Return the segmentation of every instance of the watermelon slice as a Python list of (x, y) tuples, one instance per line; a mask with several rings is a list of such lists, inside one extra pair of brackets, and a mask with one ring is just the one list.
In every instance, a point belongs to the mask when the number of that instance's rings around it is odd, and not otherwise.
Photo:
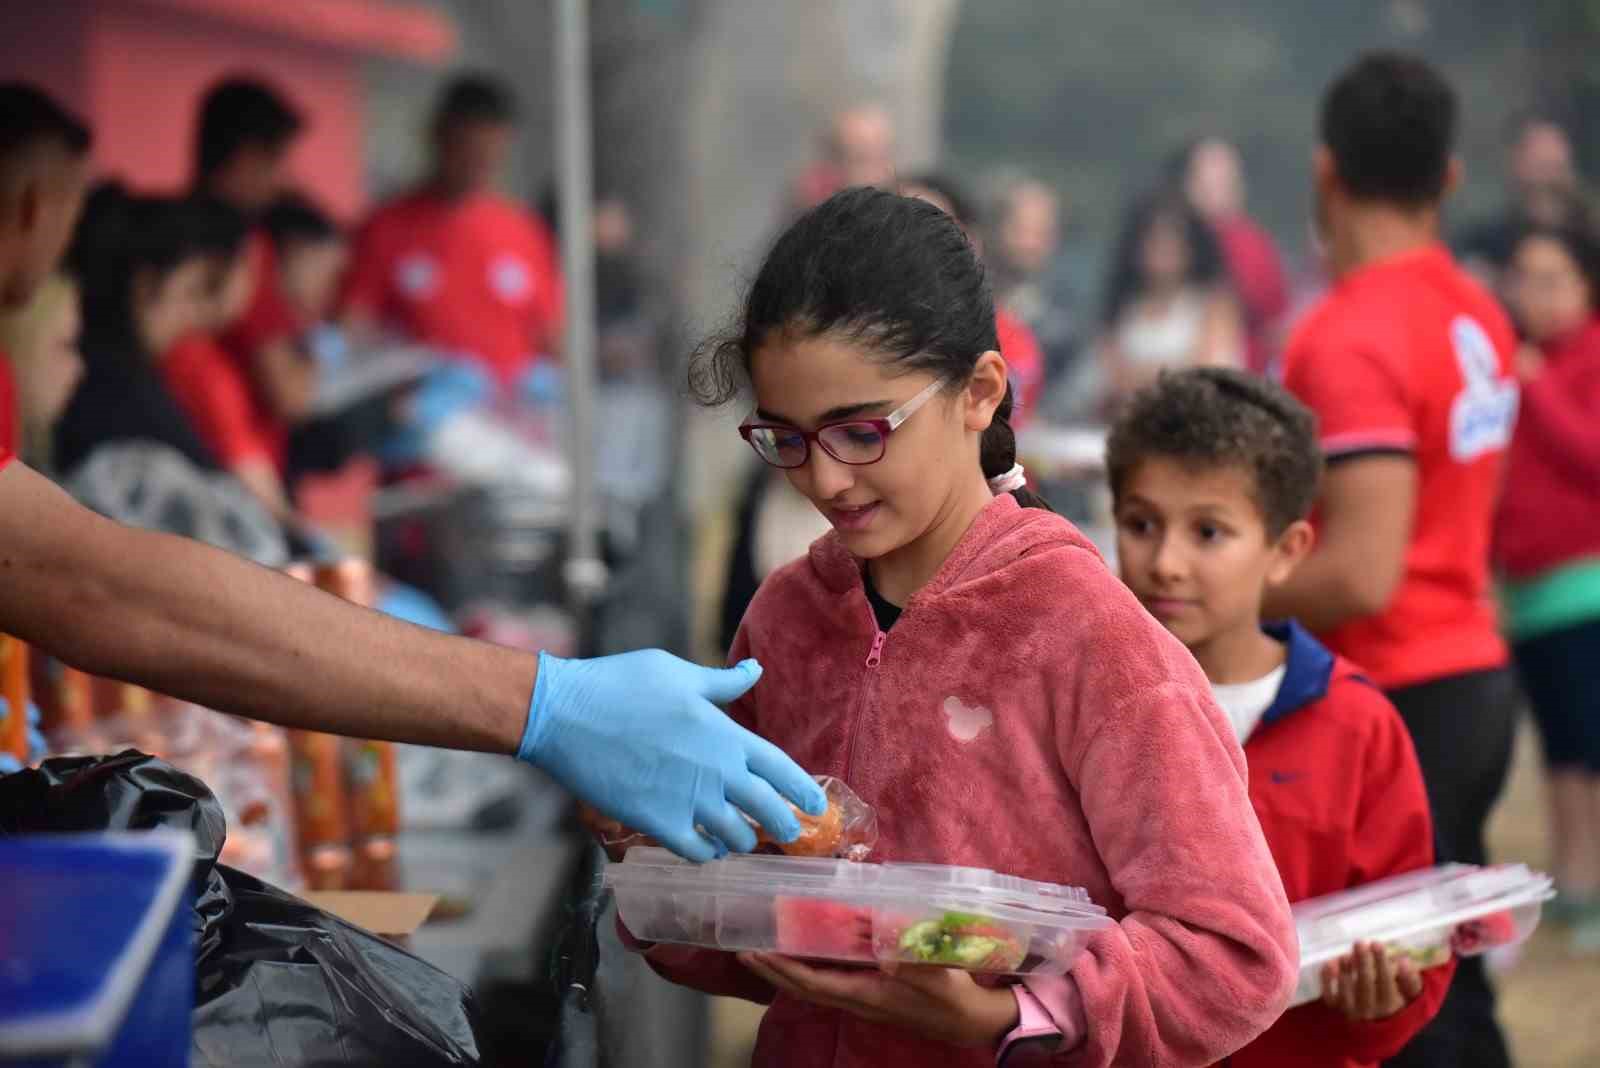
[(1517, 937), (1517, 925), (1510, 911), (1502, 911), (1459, 924), (1452, 936), (1451, 945), (1457, 954), (1469, 955), (1514, 942)]
[(846, 961), (873, 961), (872, 914), (868, 908), (818, 898), (778, 896), (774, 901), (777, 952), (794, 956)]

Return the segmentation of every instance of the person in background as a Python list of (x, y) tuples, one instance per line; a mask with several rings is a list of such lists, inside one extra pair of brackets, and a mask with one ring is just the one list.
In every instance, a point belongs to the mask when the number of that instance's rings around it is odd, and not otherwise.
[(1502, 280), (1520, 233), (1528, 226), (1585, 225), (1588, 220), (1570, 137), (1561, 123), (1550, 114), (1534, 111), (1516, 116), (1507, 128), (1505, 173), (1506, 191), (1504, 203), (1494, 215), (1466, 226), (1454, 243), (1462, 265), (1506, 298)]
[(1245, 357), (1243, 325), (1216, 237), (1198, 214), (1183, 199), (1159, 194), (1139, 201), (1128, 215), (1117, 245), (1107, 286), (1102, 336), (1098, 345), (1110, 402), (1114, 405), (1153, 380), (1161, 369), (1191, 366), (1242, 366)]
[(51, 468), (51, 437), (54, 424), (65, 409), (83, 375), (83, 361), (78, 347), (81, 321), (78, 287), (68, 276), (58, 274), (46, 279), (29, 302), (13, 310), (0, 309), (0, 360), (10, 358), (9, 372), (15, 377), (19, 455), (38, 469)]
[(262, 216), (261, 223), (277, 250), (279, 263), (279, 285), (292, 312), (305, 324), (321, 324), (334, 313), (339, 286), (349, 263), (349, 246), (343, 234), (333, 220), (308, 198), (298, 193), (290, 193), (277, 199)]
[[(1328, 295), (1302, 320), (1285, 351), (1284, 384), (1318, 416), (1327, 471), (1316, 512), (1319, 543), (1291, 577), (1267, 593), (1265, 615), (1298, 620), (1382, 687), (1410, 729), (1428, 790), (1441, 862), (1486, 863), (1484, 828), (1508, 774), (1516, 700), (1490, 592), (1489, 557), (1495, 505), (1517, 405), (1512, 328), (1494, 298), (1460, 268), (1440, 241), (1441, 204), (1458, 181), (1456, 93), (1432, 67), (1411, 55), (1379, 52), (1365, 56), (1338, 76), (1323, 98), (1314, 167), (1316, 217), (1334, 283)], [(1481, 958), (1462, 960), (1449, 996), (1435, 1020), (1393, 1064), (1503, 1068), (1509, 1057), (1494, 1016), (1494, 994)]]
[[(749, 690), (761, 673), (753, 660), (728, 671), (710, 671), (654, 649), (583, 661), (528, 654), (430, 631), (374, 613), (196, 542), (123, 526), (86, 510), (12, 455), (14, 407), (0, 409), (0, 629), (91, 675), (124, 680), (213, 709), (301, 729), (511, 755), (539, 768), (606, 815), (645, 832), (693, 861), (757, 845), (746, 813), (786, 843), (801, 833), (791, 803), (819, 817), (827, 803), (819, 785), (780, 751), (734, 724), (716, 709)], [(0, 309), (24, 305), (55, 268), (83, 206), (90, 133), (44, 93), (22, 83), (0, 84)]]
[[(1295, 622), (1261, 623), (1262, 593), (1288, 578), (1313, 545), (1310, 513), (1322, 468), (1313, 415), (1278, 385), (1240, 370), (1204, 368), (1167, 372), (1132, 398), (1109, 435), (1107, 463), (1117, 522), (1117, 558), (1123, 580), (1146, 608), (1194, 654), (1245, 751), (1251, 799), (1291, 903), (1330, 894), (1433, 865), (1432, 827), (1422, 775), (1407, 730), (1392, 705), (1351, 663), (1334, 655)], [(1226, 1062), (1234, 1068), (1358, 1068), (1395, 1053), (1435, 1014), (1451, 981), (1452, 965), (1422, 970), (1378, 944), (1362, 943), (1321, 969), (1322, 1000), (1294, 1009)]]
[(564, 297), (558, 252), (548, 228), (531, 211), (494, 190), (516, 135), (516, 115), (511, 91), (490, 77), (468, 73), (453, 80), (442, 93), (432, 119), (432, 170), (417, 188), (378, 208), (356, 235), (341, 303), (344, 324), (353, 343), (376, 338), (386, 330), (473, 364), (514, 396), (526, 390), (537, 364), (560, 351)]
[(1203, 137), (1180, 152), (1173, 170), (1176, 187), (1216, 234), (1243, 314), (1246, 337), (1246, 367), (1261, 374), (1275, 361), (1278, 339), (1289, 304), (1288, 284), (1281, 258), (1271, 235), (1247, 214), (1243, 164), (1235, 145), (1219, 137)]
[(135, 195), (113, 181), (99, 185), (90, 197), (68, 254), (68, 262), (82, 282), (84, 328), (81, 343), (86, 372), (56, 428), (55, 457), (65, 475), (86, 461), (99, 446), (118, 441), (143, 441), (169, 446), (197, 468), (218, 469), (215, 458), (168, 391), (160, 375), (159, 361), (181, 338), (206, 324), (211, 309), (212, 265), (183, 199)]
[(306, 416), (315, 391), (315, 369), (294, 344), (304, 326), (294, 315), (281, 291), (276, 251), (269, 236), (258, 226), (263, 212), (291, 186), (287, 157), (305, 122), (288, 100), (270, 85), (252, 78), (235, 76), (219, 81), (203, 97), (196, 128), (195, 191), (224, 202), (242, 214), (253, 230), (250, 240), (252, 290), (243, 312), (218, 339), (249, 384), (257, 421), (276, 442), (286, 439), (292, 427)]
[(1588, 230), (1546, 227), (1530, 229), (1513, 245), (1506, 288), (1527, 339), (1518, 359), (1523, 393), (1496, 524), (1495, 555), (1503, 574), (1502, 602), (1515, 665), (1543, 739), (1551, 836), (1551, 866), (1560, 896), (1549, 905), (1553, 914), (1574, 924), (1576, 946), (1589, 951), (1600, 950), (1600, 688), (1593, 673), (1600, 660), (1600, 419), (1600, 245)]
[(1017, 316), (1037, 337), (1044, 359), (1043, 378), (1058, 382), (1075, 373), (1083, 339), (1076, 293), (1080, 291), (1066, 276), (1066, 266), (1061, 259), (1062, 221), (1061, 201), (1053, 189), (1039, 180), (1021, 175), (1007, 175), (994, 179), (988, 218), (986, 247), (997, 301)]
[(874, 103), (859, 103), (840, 110), (833, 117), (822, 140), (820, 158), (800, 173), (790, 188), (790, 213), (795, 214), (808, 210), (845, 188), (853, 186), (889, 187), (894, 183), (896, 168), (896, 138), (893, 120), (886, 108)]
[(247, 236), (247, 224), (241, 213), (214, 197), (196, 196), (186, 204), (194, 243), (207, 262), (206, 305), (199, 324), (176, 341), (158, 361), (162, 380), (214, 460), (242, 483), (279, 519), (289, 519), (289, 500), (283, 481), (287, 440), (280, 424), (254, 403), (250, 382), (217, 338), (226, 335), (245, 313), (258, 284), (254, 275), (258, 262)]
[[(1032, 329), (997, 296), (996, 301), (996, 331), (1014, 391), (1016, 404), (1011, 419), (1014, 428), (1020, 429), (1031, 419), (1045, 386), (1045, 367), (1042, 349)], [(967, 235), (981, 258), (985, 255), (984, 243), (975, 225), (972, 202), (956, 181), (948, 176), (930, 173), (904, 179), (898, 187), (901, 194), (926, 200), (950, 215)]]

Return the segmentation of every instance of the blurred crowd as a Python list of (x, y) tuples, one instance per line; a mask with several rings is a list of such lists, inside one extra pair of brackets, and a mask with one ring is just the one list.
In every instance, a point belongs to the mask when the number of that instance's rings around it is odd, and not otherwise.
[[(196, 102), (190, 188), (179, 192), (131, 189), (113, 177), (92, 188), (60, 276), (0, 327), (21, 399), (21, 454), (100, 510), (118, 518), (201, 536), (270, 564), (327, 553), (352, 534), (346, 512), (377, 486), (440, 471), (471, 481), (492, 476), (476, 451), (502, 449), (543, 489), (562, 484), (551, 455), (560, 398), (563, 286), (553, 221), (527, 202), (500, 193), (498, 184), (518, 130), (514, 96), (495, 79), (468, 73), (443, 89), (427, 125), (430, 161), (411, 187), (358, 220), (336, 220), (293, 182), (287, 160), (308, 119), (271, 83), (250, 77), (226, 78)], [(609, 379), (655, 373), (655, 342), (632, 252), (635, 239), (628, 205), (602, 196), (596, 210), (602, 363)], [(478, 413), (472, 434), (455, 416)]]

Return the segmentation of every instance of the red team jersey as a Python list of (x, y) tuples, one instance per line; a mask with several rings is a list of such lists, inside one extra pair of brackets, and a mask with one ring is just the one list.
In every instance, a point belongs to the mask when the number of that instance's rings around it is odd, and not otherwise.
[(345, 307), (369, 314), (414, 340), (479, 361), (503, 383), (510, 383), (540, 355), (550, 353), (561, 332), (563, 295), (559, 261), (553, 239), (544, 224), (509, 199), (483, 193), (453, 202), (424, 191), (405, 196), (380, 208), (358, 235), (344, 297)]
[(1371, 453), (1402, 452), (1415, 457), (1418, 481), (1415, 515), (1401, 582), (1383, 613), (1344, 624), (1323, 637), (1335, 651), (1357, 663), (1382, 687), (1390, 689), (1505, 664), (1506, 650), (1497, 628), (1489, 577), (1490, 540), (1503, 460), (1515, 421), (1519, 389), (1510, 373), (1516, 338), (1496, 300), (1458, 268), (1444, 246), (1434, 245), (1370, 264), (1342, 278), (1295, 332), (1285, 357), (1284, 384), (1318, 415), (1323, 450), (1330, 463)]
[(160, 369), (167, 388), (216, 460), (229, 469), (243, 463), (265, 460), (282, 470), (287, 448), (287, 435), (279, 421), (271, 417), (255, 400), (250, 383), (227, 351), (210, 335), (193, 334), (176, 343), (161, 362)]

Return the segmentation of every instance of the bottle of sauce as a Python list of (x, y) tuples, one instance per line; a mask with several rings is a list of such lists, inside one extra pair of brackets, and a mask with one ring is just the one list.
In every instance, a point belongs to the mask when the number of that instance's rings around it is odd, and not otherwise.
[(15, 637), (0, 635), (0, 694), (5, 700), (5, 707), (0, 717), (0, 751), (11, 755), (20, 763), (27, 763), (29, 755), (27, 712), (30, 695), (29, 648)]
[[(396, 838), (399, 828), (399, 810), (397, 756), (393, 743), (380, 740), (344, 739), (342, 747), (345, 781), (348, 790), (351, 834), (354, 851), (353, 890), (388, 890), (397, 889)], [(362, 559), (351, 558), (316, 567), (316, 584), (325, 591), (367, 608), (376, 602), (375, 578), (371, 565)]]
[[(342, 750), (343, 738), (320, 732), (291, 729), (288, 733), (293, 798), (302, 871), (309, 890), (339, 890), (349, 888), (353, 859), (350, 843), (349, 803), (345, 783)], [(287, 570), (288, 575), (311, 583), (317, 577), (310, 564), (291, 564)]]

